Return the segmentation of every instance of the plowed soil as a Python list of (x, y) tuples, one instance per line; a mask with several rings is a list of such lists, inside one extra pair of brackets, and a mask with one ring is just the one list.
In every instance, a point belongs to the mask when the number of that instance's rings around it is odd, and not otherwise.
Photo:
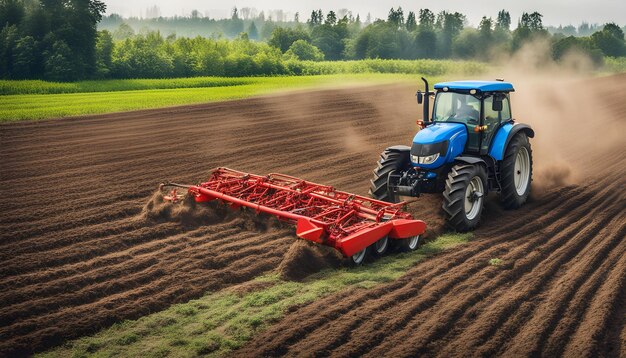
[[(281, 172), (332, 185), (343, 190), (364, 194), (378, 153), (388, 144), (409, 144), (417, 112), (411, 87), (382, 86), (298, 93), (211, 104), (0, 126), (0, 263), (0, 355), (37, 352), (69, 339), (91, 333), (118, 321), (135, 318), (199, 296), (206, 292), (245, 282), (258, 275), (278, 268), (294, 241), (292, 228), (234, 215), (218, 207), (163, 209), (154, 194), (157, 184), (165, 179), (194, 183), (205, 178), (209, 169), (220, 165), (257, 173)], [(462, 352), (528, 354), (625, 354), (626, 244), (624, 181), (624, 146), (610, 145), (611, 155), (578, 156), (571, 176), (585, 180), (553, 180), (521, 211), (501, 212), (495, 203), (486, 210), (487, 219), (471, 245), (436, 257), (413, 268), (404, 278), (370, 291), (353, 291), (299, 308), (239, 353), (254, 355), (282, 354), (323, 355), (435, 354), (452, 355)], [(593, 81), (611, 121), (604, 124), (619, 127), (626, 121), (625, 94), (626, 76)], [(437, 232), (441, 229), (437, 198), (411, 205), (413, 211)], [(538, 175), (548, 175), (559, 167), (537, 166)], [(499, 267), (486, 264), (494, 256), (504, 260)]]

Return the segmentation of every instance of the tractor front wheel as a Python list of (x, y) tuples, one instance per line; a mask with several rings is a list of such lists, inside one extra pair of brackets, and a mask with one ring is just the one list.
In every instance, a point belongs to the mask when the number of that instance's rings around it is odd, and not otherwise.
[(406, 150), (397, 149), (400, 146), (387, 148), (380, 156), (380, 159), (377, 163), (377, 167), (373, 172), (374, 176), (370, 184), (369, 194), (373, 199), (395, 203), (399, 201), (397, 197), (389, 192), (388, 185), (389, 175), (394, 172), (396, 173), (410, 166), (409, 151), (407, 146)]
[(501, 196), (501, 202), (505, 209), (515, 209), (521, 207), (526, 201), (530, 193), (532, 177), (532, 150), (527, 136), (523, 133), (519, 133), (510, 141), (501, 164), (501, 183), (502, 187)]
[(449, 174), (445, 186), (443, 208), (447, 214), (448, 224), (458, 231), (463, 232), (474, 229), (478, 224), (481, 216), (487, 191), (487, 175), (484, 167), (480, 165), (474, 165), (461, 164), (453, 166)]

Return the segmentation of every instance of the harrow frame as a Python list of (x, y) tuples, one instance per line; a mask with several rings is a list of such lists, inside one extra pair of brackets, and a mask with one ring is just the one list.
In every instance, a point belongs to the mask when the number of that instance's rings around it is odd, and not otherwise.
[(245, 207), (274, 216), (281, 220), (296, 224), (296, 235), (307, 240), (333, 247), (348, 257), (360, 252), (385, 236), (397, 240), (408, 239), (424, 233), (426, 225), (423, 221), (413, 219), (411, 215), (401, 210), (404, 202), (394, 204), (336, 190), (331, 186), (318, 184), (283, 174), (273, 173), (266, 176), (261, 176), (221, 167), (213, 170), (207, 182), (196, 185), (185, 185), (173, 183), (161, 184), (161, 189), (172, 187), (168, 194), (164, 195), (165, 201), (178, 202), (185, 194), (178, 193), (179, 188), (187, 189), (187, 195), (192, 195), (196, 202), (206, 202), (214, 200), (221, 200), (234, 208)]

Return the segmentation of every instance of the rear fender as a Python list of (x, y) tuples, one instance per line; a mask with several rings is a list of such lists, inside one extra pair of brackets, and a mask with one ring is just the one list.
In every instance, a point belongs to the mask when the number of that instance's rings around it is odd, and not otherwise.
[(525, 124), (508, 122), (499, 128), (493, 140), (489, 151), (489, 155), (497, 161), (501, 161), (504, 157), (505, 152), (509, 142), (516, 134), (521, 132), (525, 133), (528, 137), (533, 138), (534, 136), (534, 130), (530, 126)]

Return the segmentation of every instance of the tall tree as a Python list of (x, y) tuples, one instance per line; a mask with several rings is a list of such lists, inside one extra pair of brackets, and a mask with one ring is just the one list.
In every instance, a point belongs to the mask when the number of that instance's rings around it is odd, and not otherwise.
[(410, 32), (415, 31), (417, 28), (417, 24), (415, 14), (414, 12), (410, 11), (408, 14), (406, 22), (406, 29)]
[(387, 22), (397, 28), (401, 27), (404, 23), (404, 15), (403, 11), (401, 7), (398, 7), (397, 10), (393, 8), (390, 9), (388, 16)]
[(10, 26), (6, 26), (0, 29), (0, 78), (10, 78), (12, 74), (13, 68), (13, 64), (14, 52), (15, 48), (18, 38), (18, 30), (16, 25), (12, 25)]
[(0, 28), (4, 28), (6, 26), (16, 25), (21, 23), (25, 13), (24, 4), (19, 0), (2, 0), (0, 3)]
[(104, 30), (99, 32), (96, 45), (96, 62), (97, 66), (96, 73), (97, 77), (101, 78), (105, 78), (109, 76), (112, 65), (112, 56), (114, 44), (112, 34), (108, 31)]
[(268, 42), (270, 45), (280, 49), (283, 53), (287, 51), (294, 42), (298, 40), (304, 40), (310, 43), (311, 39), (308, 33), (301, 29), (292, 29), (280, 27), (276, 27), (272, 33), (272, 37)]
[(78, 78), (78, 74), (74, 71), (75, 65), (72, 59), (74, 55), (68, 45), (62, 40), (57, 40), (52, 44), (52, 49), (45, 54), (46, 59), (45, 62), (45, 71), (44, 75), (45, 79), (52, 81), (71, 81)]
[(327, 17), (327, 22), (312, 29), (311, 34), (312, 43), (324, 53), (327, 60), (338, 60), (342, 58), (344, 54), (346, 40), (349, 35), (347, 19), (345, 18), (338, 21), (333, 25), (333, 21), (328, 21), (328, 17), (332, 18), (331, 11)]
[(481, 38), (482, 38), (486, 41), (490, 41), (491, 39), (493, 22), (491, 18), (487, 18), (486, 16), (483, 16), (479, 25), (479, 31)]
[(533, 32), (539, 31), (543, 29), (542, 19), (543, 15), (537, 12), (534, 12), (530, 14), (526, 13), (523, 13), (520, 21), (519, 26), (524, 27), (522, 28), (527, 28)]
[(334, 11), (330, 10), (332, 11), (329, 11), (326, 17), (325, 24), (327, 25), (334, 26), (337, 22), (337, 17)]
[(248, 35), (251, 40), (258, 40), (259, 35), (258, 32), (257, 28), (254, 21), (252, 21), (247, 31)]
[(513, 50), (517, 50), (525, 43), (534, 39), (547, 36), (548, 32), (543, 27), (541, 14), (537, 12), (531, 13), (523, 13), (518, 23), (518, 26), (513, 33), (512, 48)]
[(592, 40), (596, 47), (600, 49), (605, 55), (612, 56), (626, 56), (626, 46), (624, 38), (624, 33), (620, 27), (613, 23), (609, 23), (604, 26), (602, 31), (595, 32), (591, 37)]
[(426, 27), (423, 28), (420, 26), (414, 40), (415, 53), (417, 58), (435, 58), (437, 53), (437, 39), (435, 31), (430, 28)]
[(435, 15), (431, 10), (427, 9), (420, 9), (419, 12), (419, 26), (423, 29), (433, 29), (435, 25)]
[(498, 30), (510, 31), (511, 19), (509, 12), (505, 10), (500, 10), (498, 14), (495, 27), (497, 31)]
[(18, 79), (27, 79), (33, 77), (35, 68), (36, 50), (37, 45), (33, 37), (29, 36), (26, 36), (17, 41), (13, 54), (13, 73), (12, 77)]
[(459, 34), (463, 28), (465, 20), (466, 20), (464, 15), (457, 12), (451, 13), (446, 11), (442, 11), (437, 15), (436, 26), (440, 31), (439, 34), (437, 49), (438, 47), (439, 57), (446, 58), (450, 56), (452, 51), (452, 45), (453, 41)]

